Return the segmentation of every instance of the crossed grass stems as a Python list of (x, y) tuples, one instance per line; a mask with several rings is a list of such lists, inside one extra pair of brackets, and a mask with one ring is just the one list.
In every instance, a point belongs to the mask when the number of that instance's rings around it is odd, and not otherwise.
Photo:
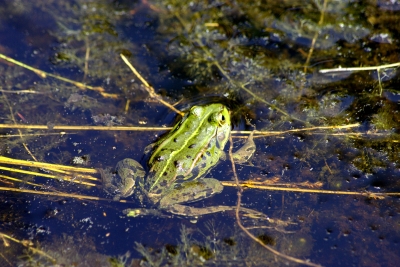
[[(321, 266), (311, 262), (289, 256), (282, 253), (265, 244), (250, 232), (242, 223), (239, 214), (242, 193), (245, 188), (253, 188), (261, 190), (342, 195), (355, 195), (378, 199), (382, 199), (389, 196), (400, 196), (400, 193), (380, 193), (358, 192), (325, 190), (319, 189), (323, 184), (317, 183), (312, 184), (307, 182), (296, 184), (279, 184), (273, 181), (239, 181), (236, 171), (236, 167), (232, 155), (233, 141), (230, 135), (229, 157), (235, 181), (221, 181), (222, 185), (237, 187), (237, 200), (235, 212), (236, 221), (241, 230), (245, 232), (250, 238), (275, 255), (289, 261), (310, 266)], [(92, 187), (101, 187), (101, 181), (97, 178), (99, 174), (96, 169), (75, 167), (71, 166), (39, 162), (31, 152), (25, 143), (22, 144), (34, 161), (27, 161), (0, 156), (0, 170), (66, 181)], [(7, 128), (18, 129), (18, 135), (12, 135), (22, 137), (30, 134), (23, 134), (20, 129), (55, 130), (60, 130), (60, 133), (52, 133), (63, 135), (72, 130), (139, 131), (163, 131), (171, 129), (167, 127), (134, 127), (112, 126), (77, 126), (55, 125), (50, 127), (46, 125), (21, 125), (17, 124), (5, 93), (15, 93), (15, 91), (10, 92), (0, 89), (9, 108), (14, 124), (1, 124), (0, 128)], [(254, 138), (283, 135), (288, 133), (305, 132), (313, 134), (325, 134), (320, 130), (338, 131), (329, 134), (338, 136), (342, 135), (351, 138), (362, 138), (365, 134), (357, 132), (341, 132), (339, 130), (355, 128), (360, 124), (351, 124), (349, 125), (312, 127), (282, 131), (254, 131)], [(74, 85), (83, 90), (94, 90), (104, 97), (116, 99), (119, 95), (107, 93), (102, 87), (94, 87), (46, 72), (32, 67), (1, 54), (0, 58), (34, 72), (42, 78), (51, 77)], [(0, 187), (0, 191), (4, 191), (67, 197), (97, 201), (109, 201), (111, 200), (92, 196), (66, 193), (54, 191), (40, 191), (7, 187)], [(150, 96), (180, 115), (184, 114), (167, 102), (163, 100), (122, 54), (122, 59), (139, 79)], [(9, 240), (27, 247), (31, 252), (39, 254), (54, 263), (58, 261), (40, 249), (35, 248), (31, 242), (16, 239), (4, 233), (0, 233), (4, 245), (9, 246)], [(382, 88), (380, 74), (381, 69), (399, 67), (400, 63), (372, 67), (350, 68), (344, 68), (320, 70), (321, 73), (327, 73), (349, 71), (375, 70), (378, 74), (380, 94), (382, 94)], [(10, 184), (21, 183), (43, 188), (43, 185), (25, 181), (11, 176), (0, 175), (0, 179)], [(319, 34), (315, 33), (303, 71), (306, 72)], [(44, 173), (3, 166), (12, 165), (46, 169), (52, 173)], [(323, 23), (327, 0), (325, 0), (321, 12), (319, 24)], [(271, 107), (271, 104), (261, 99), (246, 88), (240, 88)], [(250, 131), (232, 131), (233, 134), (250, 135)], [(19, 91), (19, 93), (37, 93), (29, 90)], [(276, 111), (286, 115), (284, 111), (275, 108)], [(129, 108), (129, 100), (127, 100), (125, 111)], [(246, 136), (236, 136), (236, 138), (246, 138)], [(118, 202), (129, 202), (123, 199)], [(224, 75), (223, 68), (221, 71)]]

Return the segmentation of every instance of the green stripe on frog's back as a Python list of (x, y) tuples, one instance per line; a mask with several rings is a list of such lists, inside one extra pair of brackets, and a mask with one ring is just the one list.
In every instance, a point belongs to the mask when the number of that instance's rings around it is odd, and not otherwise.
[[(217, 147), (216, 142), (217, 129), (221, 126), (219, 121), (214, 118), (222, 117), (218, 115), (226, 108), (221, 104), (211, 104), (206, 106), (195, 106), (190, 111), (174, 129), (157, 143), (154, 151), (149, 161), (150, 172), (147, 178), (147, 184), (150, 186), (149, 191), (153, 191), (157, 194), (163, 188), (167, 187), (178, 177), (182, 178), (185, 180), (192, 179), (201, 176), (211, 167), (216, 164), (219, 158), (220, 151)], [(195, 165), (193, 174), (189, 173), (195, 159), (197, 159)], [(230, 130), (230, 122), (229, 113), (225, 116)], [(205, 154), (204, 158), (199, 154)]]

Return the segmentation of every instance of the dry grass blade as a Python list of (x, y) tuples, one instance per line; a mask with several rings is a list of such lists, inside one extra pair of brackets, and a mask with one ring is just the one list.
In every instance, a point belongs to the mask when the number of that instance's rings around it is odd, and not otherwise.
[[(42, 187), (43, 187), (43, 185), (29, 182), (16, 178), (4, 175), (0, 175), (0, 178), (15, 182), (22, 183), (35, 186)], [(13, 185), (13, 183), (11, 183), (9, 184)]]
[(43, 177), (53, 179), (62, 180), (84, 185), (91, 186), (97, 186), (97, 184), (86, 182), (79, 179), (75, 177), (68, 176), (64, 176), (54, 175), (36, 172), (18, 169), (1, 166), (0, 165), (0, 170), (2, 170), (19, 173), (30, 175)]
[(106, 198), (102, 198), (98, 197), (85, 195), (73, 194), (61, 192), (57, 192), (41, 191), (25, 189), (14, 188), (4, 187), (0, 187), (0, 191), (17, 192), (22, 193), (26, 193), (40, 195), (50, 196), (65, 197), (79, 199), (84, 200), (105, 201), (115, 201), (121, 203), (133, 203), (132, 201), (122, 200), (115, 200)]
[[(256, 137), (268, 136), (272, 136), (281, 135), (289, 133), (303, 132), (307, 131), (326, 130), (339, 130), (353, 128), (358, 127), (361, 125), (358, 123), (353, 123), (355, 124), (343, 125), (319, 126), (297, 129), (293, 129), (282, 131), (254, 131), (254, 136), (255, 135), (259, 135)], [(230, 133), (239, 134), (249, 134), (253, 132), (253, 131), (233, 131)]]
[(0, 92), (4, 93), (19, 94), (48, 94), (48, 92), (40, 92), (32, 90), (8, 90), (0, 89)]
[(109, 131), (160, 131), (169, 130), (173, 127), (144, 127), (138, 126), (140, 127), (134, 126), (96, 126), (74, 125), (56, 125), (52, 126), (44, 125), (36, 125), (16, 124), (0, 124), (0, 128), (26, 129), (33, 130), (31, 129), (46, 130), (86, 130)]
[[(306, 73), (315, 47), (316, 41), (319, 35), (319, 33), (320, 32), (316, 31), (312, 40), (311, 46), (308, 54), (307, 57), (306, 61), (304, 65), (304, 73)], [(319, 18), (318, 26), (322, 26), (324, 19), (326, 8), (327, 8), (328, 0), (324, 0), (323, 5), (321, 11), (320, 20)]]
[(149, 94), (151, 98), (155, 99), (172, 110), (183, 117), (184, 113), (178, 110), (170, 104), (162, 99), (161, 97), (156, 94), (154, 88), (150, 86), (147, 82), (133, 66), (123, 54), (120, 54), (121, 57), (125, 63), (138, 78), (142, 83), (143, 83), (144, 87)]
[[(310, 193), (323, 194), (346, 195), (355, 195), (373, 198), (381, 199), (387, 196), (400, 196), (400, 193), (395, 192), (391, 193), (381, 193), (367, 192), (345, 191), (340, 191), (328, 190), (316, 189), (300, 188), (286, 187), (282, 187), (271, 185), (267, 185), (257, 184), (252, 181), (245, 182), (240, 182), (239, 185), (242, 188), (251, 188), (263, 190), (281, 191), (290, 192)], [(237, 186), (236, 182), (232, 181), (221, 181), (221, 184), (225, 186)]]
[(87, 174), (98, 174), (97, 170), (89, 168), (83, 168), (71, 166), (33, 161), (29, 161), (16, 159), (0, 156), (0, 163), (4, 164), (31, 167), (42, 168), (63, 174), (61, 175), (56, 175), (44, 173), (25, 170), (0, 166), (0, 170), (20, 173), (52, 179), (57, 179), (85, 185), (90, 186), (97, 186), (98, 184), (93, 183), (82, 180), (84, 179), (94, 181), (98, 181), (98, 178), (92, 176)]
[(346, 72), (363, 71), (370, 70), (374, 70), (377, 72), (379, 87), (380, 91), (380, 95), (382, 95), (383, 89), (382, 84), (382, 80), (380, 75), (380, 71), (383, 69), (398, 67), (400, 66), (400, 62), (397, 62), (397, 63), (381, 65), (380, 66), (362, 67), (356, 67), (344, 68), (338, 67), (340, 68), (326, 69), (322, 69), (318, 71), (321, 73), (325, 73)]
[[(172, 129), (172, 127), (154, 127), (132, 126), (96, 126), (74, 125), (55, 125), (51, 126), (45, 125), (37, 125), (15, 124), (0, 124), (0, 128), (26, 129), (51, 130), (86, 130), (109, 131), (164, 131)], [(270, 136), (281, 135), (289, 133), (302, 132), (306, 131), (327, 130), (339, 130), (353, 128), (361, 126), (357, 123), (345, 125), (320, 126), (297, 129), (293, 129), (282, 131), (254, 131), (254, 135), (259, 135), (256, 137), (265, 136)], [(249, 134), (253, 131), (231, 131), (232, 134)], [(59, 134), (65, 134), (64, 132)], [(350, 133), (345, 133), (346, 134), (352, 134)], [(343, 133), (340, 133), (341, 136)]]
[(30, 66), (16, 60), (5, 55), (0, 53), (0, 58), (19, 66), (27, 69), (34, 72), (42, 78), (52, 77), (53, 78), (72, 84), (79, 88), (83, 90), (87, 90), (85, 89), (96, 91), (100, 93), (105, 97), (107, 96), (110, 97), (114, 98), (118, 96), (119, 95), (109, 94), (105, 93), (105, 92), (104, 88), (100, 87), (96, 87), (87, 85), (83, 83), (75, 81), (56, 75), (49, 73), (43, 71)]
[(377, 70), (389, 68), (400, 67), (400, 62), (397, 62), (397, 63), (382, 65), (377, 66), (361, 67), (357, 67), (341, 68), (343, 67), (328, 69), (322, 69), (318, 71), (321, 73), (342, 72), (364, 71), (371, 70)]
[[(19, 165), (31, 167), (44, 168), (52, 168), (56, 169), (67, 170), (75, 172), (79, 172), (90, 173), (94, 174), (98, 173), (97, 170), (89, 168), (84, 168), (65, 165), (47, 163), (41, 162), (37, 162), (22, 160), (10, 158), (4, 156), (0, 156), (0, 163), (7, 164), (15, 165)], [(95, 178), (91, 180), (98, 180)]]
[(94, 200), (100, 200), (111, 201), (111, 199), (107, 199), (91, 196), (75, 194), (68, 194), (70, 193), (57, 192), (41, 191), (25, 189), (14, 188), (4, 187), (0, 187), (0, 191), (6, 191), (13, 192), (26, 193), (42, 195), (63, 197), (67, 197), (79, 199)]
[[(27, 134), (14, 134), (0, 135), (0, 138), (8, 138), (19, 137), (38, 136), (44, 136), (59, 135), (63, 135), (67, 134), (65, 132), (62, 132), (58, 133), (43, 133)], [(69, 134), (76, 134), (74, 133), (67, 133)]]

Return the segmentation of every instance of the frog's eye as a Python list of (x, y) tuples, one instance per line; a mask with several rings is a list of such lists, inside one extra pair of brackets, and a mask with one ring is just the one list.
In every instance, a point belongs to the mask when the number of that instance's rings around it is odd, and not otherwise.
[(225, 124), (226, 122), (226, 118), (223, 114), (219, 114), (218, 117), (219, 126), (220, 124), (221, 126)]

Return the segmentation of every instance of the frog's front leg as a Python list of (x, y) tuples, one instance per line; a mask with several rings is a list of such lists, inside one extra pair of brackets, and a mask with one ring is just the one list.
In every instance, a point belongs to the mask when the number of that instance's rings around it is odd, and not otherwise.
[(114, 200), (118, 200), (122, 197), (124, 198), (132, 195), (136, 185), (136, 181), (143, 178), (145, 174), (143, 167), (136, 161), (130, 158), (126, 158), (118, 162), (116, 168), (116, 172), (112, 173), (110, 167), (104, 170), (100, 169), (100, 171), (104, 186), (106, 191), (114, 196)]
[(253, 136), (255, 131), (252, 131), (245, 143), (241, 148), (234, 153), (233, 154), (233, 158), (236, 164), (243, 164), (249, 161), (249, 160), (253, 155), (256, 150), (256, 146), (254, 142)]

